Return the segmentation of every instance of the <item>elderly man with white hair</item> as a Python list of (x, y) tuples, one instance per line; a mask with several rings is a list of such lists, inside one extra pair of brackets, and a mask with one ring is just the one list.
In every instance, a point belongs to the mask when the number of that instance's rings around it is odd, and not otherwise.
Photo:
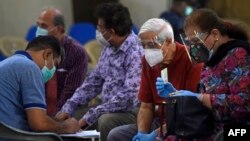
[(168, 81), (172, 83), (176, 89), (187, 89), (193, 91), (197, 91), (197, 86), (199, 81), (202, 64), (198, 64), (194, 65), (190, 59), (188, 55), (187, 49), (181, 44), (174, 41), (173, 29), (169, 23), (165, 20), (156, 18), (152, 18), (145, 22), (141, 27), (139, 32), (140, 42), (143, 46), (145, 50), (145, 55), (142, 60), (142, 70), (140, 88), (139, 92), (138, 97), (141, 103), (139, 111), (137, 117), (137, 124), (133, 124), (121, 126), (115, 128), (109, 133), (108, 137), (108, 141), (126, 141), (130, 140), (137, 141), (153, 141), (159, 133), (157, 129), (163, 123), (164, 117), (162, 113), (162, 105), (165, 100), (158, 96), (156, 88), (156, 84), (157, 77), (161, 77), (161, 70), (167, 68), (168, 72), (167, 77), (168, 77)]

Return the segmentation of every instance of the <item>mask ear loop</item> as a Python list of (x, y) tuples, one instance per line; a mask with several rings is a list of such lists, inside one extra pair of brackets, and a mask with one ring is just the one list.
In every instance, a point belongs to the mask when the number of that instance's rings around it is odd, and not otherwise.
[(47, 31), (50, 32), (51, 32), (55, 29), (56, 29), (57, 26), (55, 26), (51, 29)]
[[(107, 39), (108, 43), (112, 38), (112, 33), (111, 36)], [(107, 31), (105, 31), (105, 34), (103, 34), (103, 39), (104, 37), (104, 35), (107, 33)]]
[(45, 60), (45, 65), (47, 68), (47, 60)]

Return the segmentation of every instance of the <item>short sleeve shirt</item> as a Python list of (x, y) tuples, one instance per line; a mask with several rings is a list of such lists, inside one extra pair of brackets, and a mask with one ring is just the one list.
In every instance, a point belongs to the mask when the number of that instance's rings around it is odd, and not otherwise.
[(44, 87), (41, 70), (39, 68), (32, 60), (31, 56), (27, 52), (19, 51), (14, 55), (6, 59), (0, 63), (0, 117), (0, 121), (5, 123), (16, 128), (24, 130), (30, 130), (27, 119), (26, 110), (32, 108), (38, 108), (46, 110), (46, 105), (44, 91)]

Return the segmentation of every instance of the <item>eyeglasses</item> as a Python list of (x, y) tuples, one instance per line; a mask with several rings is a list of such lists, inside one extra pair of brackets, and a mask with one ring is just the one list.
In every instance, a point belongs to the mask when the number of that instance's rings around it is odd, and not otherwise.
[(162, 45), (158, 39), (157, 40), (157, 35), (154, 39), (150, 40), (140, 40), (139, 38), (138, 43), (144, 47), (146, 49), (152, 49), (157, 47), (155, 46), (162, 46)]
[(202, 33), (201, 33), (194, 31), (195, 34), (190, 36), (186, 36), (184, 39), (184, 40), (189, 41), (193, 43), (203, 42), (203, 39), (205, 41), (209, 35), (209, 33), (208, 32)]

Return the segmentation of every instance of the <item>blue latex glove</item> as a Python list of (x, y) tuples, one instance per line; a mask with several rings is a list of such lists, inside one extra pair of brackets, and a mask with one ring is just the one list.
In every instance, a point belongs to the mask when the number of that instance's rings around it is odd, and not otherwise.
[(152, 131), (150, 134), (146, 134), (146, 133), (139, 132), (133, 137), (132, 141), (154, 141), (157, 135), (156, 131)]
[(158, 94), (160, 97), (167, 98), (169, 94), (170, 93), (175, 92), (176, 90), (171, 83), (167, 82), (168, 83), (164, 83), (163, 79), (159, 77), (157, 77), (156, 86), (157, 92), (158, 90)]
[(174, 94), (169, 96), (173, 97), (180, 96), (190, 96), (197, 97), (201, 102), (202, 98), (203, 95), (196, 93), (192, 93), (194, 92), (183, 90), (179, 90), (181, 91), (175, 91), (177, 92), (173, 93)]

